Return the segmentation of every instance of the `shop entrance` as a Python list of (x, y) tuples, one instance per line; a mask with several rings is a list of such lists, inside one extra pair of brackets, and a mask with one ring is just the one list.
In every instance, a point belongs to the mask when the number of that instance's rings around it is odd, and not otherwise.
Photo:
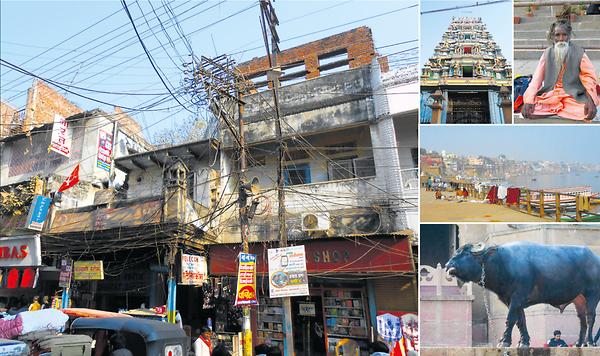
[(295, 297), (291, 298), (293, 327), (294, 335), (294, 346), (296, 356), (322, 356), (326, 355), (325, 342), (325, 329), (323, 324), (322, 303), (322, 299), (320, 295), (316, 296), (311, 295), (307, 297)]

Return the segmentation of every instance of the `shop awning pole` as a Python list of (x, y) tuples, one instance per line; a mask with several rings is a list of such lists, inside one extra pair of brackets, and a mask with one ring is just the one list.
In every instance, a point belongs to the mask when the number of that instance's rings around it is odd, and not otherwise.
[(70, 288), (66, 287), (63, 289), (62, 296), (61, 309), (65, 309), (69, 307), (69, 301), (70, 295), (69, 297), (70, 292)]
[(168, 288), (167, 311), (167, 318), (169, 323), (176, 323), (176, 279), (172, 276), (168, 278)]

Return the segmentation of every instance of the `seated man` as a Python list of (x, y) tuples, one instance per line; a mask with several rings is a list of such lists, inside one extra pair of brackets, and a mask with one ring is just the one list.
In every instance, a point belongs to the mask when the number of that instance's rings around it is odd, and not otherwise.
[(596, 114), (596, 106), (600, 105), (600, 100), (596, 92), (597, 83), (593, 66), (590, 60), (581, 47), (570, 41), (572, 30), (571, 24), (565, 20), (560, 20), (552, 24), (549, 35), (549, 40), (555, 44), (545, 50), (536, 69), (528, 88), (523, 97), (524, 102), (522, 113), (525, 118), (531, 119), (544, 118), (556, 115), (562, 118), (577, 120), (592, 120)]
[(555, 330), (554, 333), (554, 337), (549, 340), (548, 342), (548, 346), (551, 347), (568, 347), (567, 343), (563, 340), (561, 338), (561, 331), (559, 330)]

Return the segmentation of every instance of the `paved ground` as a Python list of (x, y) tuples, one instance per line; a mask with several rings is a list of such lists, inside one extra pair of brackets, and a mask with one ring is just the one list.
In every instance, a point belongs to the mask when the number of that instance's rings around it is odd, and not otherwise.
[(587, 347), (585, 348), (529, 348), (525, 349), (509, 348), (475, 347), (469, 348), (465, 347), (431, 348), (422, 347), (420, 351), (420, 356), (591, 356), (600, 354), (600, 348), (596, 347), (592, 348)]
[(516, 124), (567, 124), (571, 125), (586, 124), (600, 124), (600, 121), (584, 122), (586, 121), (564, 119), (556, 116), (551, 118), (539, 119), (531, 120), (523, 118), (521, 114), (517, 114), (513, 116), (513, 122)]
[[(460, 202), (444, 200), (435, 200), (434, 192), (421, 189), (420, 202), (420, 210), (421, 222), (549, 222), (550, 220), (544, 219), (526, 214), (500, 205), (495, 205), (483, 203)], [(448, 192), (443, 194), (448, 197), (454, 196), (456, 194)]]

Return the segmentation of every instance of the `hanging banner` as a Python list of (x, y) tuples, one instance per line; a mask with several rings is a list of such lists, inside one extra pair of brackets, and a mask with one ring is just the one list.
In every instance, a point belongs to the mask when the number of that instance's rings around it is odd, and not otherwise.
[(65, 118), (57, 114), (55, 114), (52, 133), (51, 139), (51, 143), (48, 149), (70, 158), (71, 152), (72, 133)]
[(239, 265), (237, 283), (235, 305), (258, 305), (258, 302), (256, 292), (256, 255), (243, 253), (240, 253), (239, 258)]
[(305, 247), (303, 245), (291, 247), (268, 249), (269, 285), (270, 298), (301, 296), (305, 296), (309, 295), (308, 278), (306, 264)]
[(26, 224), (26, 228), (37, 231), (42, 231), (49, 209), (52, 199), (47, 197), (44, 197), (40, 195), (36, 195), (33, 199), (31, 207), (29, 211)]
[(400, 344), (400, 348), (406, 350), (413, 350), (418, 351), (419, 347), (419, 323), (417, 314), (410, 312), (378, 311), (376, 319), (377, 321), (377, 330), (378, 334), (388, 346), (390, 350), (396, 348), (398, 343)]
[(75, 261), (73, 269), (73, 280), (104, 280), (103, 265), (103, 261)]
[(61, 269), (59, 277), (59, 286), (64, 288), (65, 287), (69, 288), (71, 280), (72, 276), (72, 265), (70, 261), (62, 259), (61, 264)]
[(96, 166), (101, 169), (107, 172), (110, 172), (112, 151), (113, 149), (113, 138), (112, 134), (101, 129), (100, 128), (98, 137), (97, 160)]
[(190, 255), (181, 253), (181, 285), (202, 285), (207, 279), (207, 262), (205, 256)]

